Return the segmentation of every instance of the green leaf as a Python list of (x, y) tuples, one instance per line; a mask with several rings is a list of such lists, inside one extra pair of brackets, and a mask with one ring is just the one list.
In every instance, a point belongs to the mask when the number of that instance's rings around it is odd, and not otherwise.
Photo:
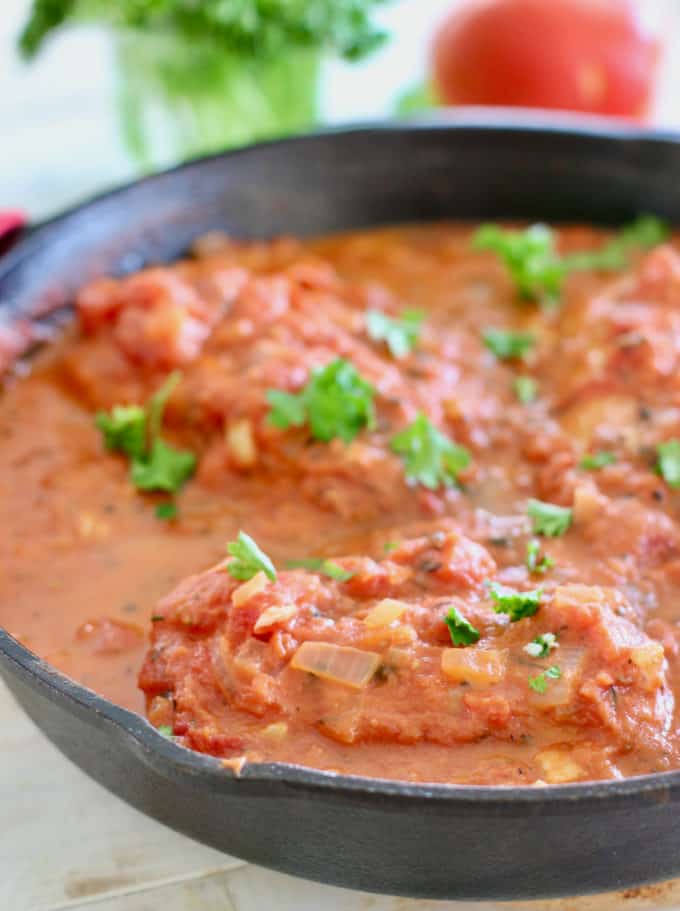
[(424, 318), (424, 312), (417, 310), (404, 310), (400, 318), (391, 318), (382, 311), (371, 310), (366, 313), (366, 324), (369, 336), (375, 341), (385, 341), (393, 357), (399, 359), (404, 357), (413, 350), (418, 340)]
[(121, 452), (133, 459), (142, 457), (146, 447), (146, 428), (147, 424), (146, 411), (140, 406), (133, 405), (129, 406), (114, 406), (110, 414), (103, 412), (96, 413), (95, 424), (102, 433), (107, 449)]
[(537, 612), (542, 594), (542, 589), (520, 592), (495, 582), (489, 582), (487, 586), (491, 597), (494, 603), (493, 608), (496, 613), (504, 613), (509, 615), (512, 622), (516, 622), (522, 619), (532, 616)]
[(479, 631), (459, 612), (455, 606), (451, 606), (444, 617), (444, 621), (448, 627), (453, 645), (456, 646), (465, 646), (476, 643), (480, 637)]
[(178, 509), (176, 503), (172, 501), (168, 501), (157, 504), (155, 511), (155, 514), (158, 519), (166, 521), (171, 521), (177, 518), (178, 514)]
[(557, 636), (553, 633), (549, 632), (537, 636), (530, 642), (525, 645), (523, 649), (527, 654), (534, 658), (542, 658), (548, 656), (551, 650), (558, 647)]
[(533, 523), (533, 534), (556, 537), (563, 535), (571, 525), (573, 514), (572, 509), (534, 499), (529, 499), (527, 508), (527, 512)]
[(166, 379), (149, 401), (147, 407), (150, 443), (153, 444), (159, 435), (161, 430), (164, 411), (171, 394), (180, 382), (182, 375), (180, 371), (173, 371)]
[(161, 725), (156, 728), (157, 732), (165, 737), (172, 739), (173, 737), (173, 730), (171, 726), (165, 725)]
[(261, 571), (272, 581), (276, 581), (277, 575), (271, 559), (261, 550), (250, 536), (240, 530), (236, 540), (227, 544), (227, 551), (234, 559), (227, 564), (227, 570), (231, 576), (237, 579), (247, 581)]
[(458, 475), (472, 462), (468, 451), (451, 440), (435, 427), (422, 412), (407, 428), (393, 437), (390, 443), (391, 450), (402, 457), (405, 465), (405, 473), (408, 480), (419, 483), (428, 488), (433, 490), (441, 486), (455, 486), (458, 482)]
[(543, 574), (549, 569), (554, 566), (554, 561), (550, 556), (541, 554), (541, 548), (540, 544), (536, 539), (532, 539), (527, 544), (526, 566), (529, 572)]
[(674, 489), (680, 488), (680, 440), (676, 439), (672, 439), (658, 444), (656, 448), (658, 457), (657, 466), (658, 471), (670, 487)]
[(132, 462), (131, 471), (131, 481), (138, 489), (148, 491), (162, 491), (174, 494), (193, 474), (196, 466), (196, 457), (192, 452), (177, 450), (159, 438), (154, 442), (149, 454), (142, 459), (136, 459)]
[(271, 408), (268, 418), (269, 423), (281, 429), (308, 423), (313, 437), (326, 442), (338, 436), (349, 444), (363, 428), (373, 429), (375, 422), (373, 399), (375, 391), (370, 383), (363, 379), (351, 363), (341, 358), (320, 369), (315, 370), (305, 388), (297, 396), (271, 389), (266, 394)]
[(555, 665), (553, 665), (543, 672), (533, 677), (528, 678), (529, 687), (539, 694), (545, 693), (548, 687), (549, 680), (561, 678), (561, 671), (559, 667)]
[(395, 107), (395, 115), (398, 117), (407, 117), (436, 108), (439, 104), (435, 87), (431, 82), (423, 82), (415, 85), (403, 92), (397, 100)]
[(532, 334), (490, 328), (483, 331), (482, 338), (485, 345), (499, 360), (522, 359), (526, 353), (532, 349), (536, 341)]
[(530, 404), (534, 402), (538, 395), (538, 384), (532, 377), (526, 376), (517, 376), (514, 380), (513, 385), (513, 389), (517, 399), (522, 404)]
[(617, 459), (614, 453), (600, 450), (596, 453), (584, 455), (579, 464), (579, 467), (586, 470), (598, 470), (609, 465), (616, 463)]
[(486, 224), (479, 228), (473, 238), (474, 249), (492, 251), (500, 257), (510, 273), (518, 294), (521, 298), (540, 301), (547, 304), (553, 304), (558, 300), (565, 274), (565, 270), (554, 248), (554, 237), (549, 228), (542, 224), (533, 225), (524, 230), (507, 230), (493, 224)]
[(576, 253), (564, 258), (565, 265), (569, 271), (614, 271), (622, 269), (628, 265), (630, 252), (635, 249), (650, 249), (667, 239), (669, 232), (668, 226), (661, 220), (654, 216), (645, 215), (640, 217), (620, 231), (618, 235), (598, 250)]
[(286, 562), (286, 567), (292, 569), (301, 568), (324, 575), (337, 581), (346, 582), (354, 576), (354, 573), (346, 570), (342, 567), (330, 560), (319, 558), (309, 558), (307, 559), (290, 560)]

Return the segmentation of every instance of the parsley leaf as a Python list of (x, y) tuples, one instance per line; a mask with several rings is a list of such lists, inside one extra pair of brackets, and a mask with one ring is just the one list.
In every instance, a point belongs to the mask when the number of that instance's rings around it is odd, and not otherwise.
[(616, 463), (617, 459), (615, 454), (607, 451), (600, 450), (596, 453), (584, 455), (579, 464), (579, 467), (586, 470), (598, 470), (609, 465)]
[(369, 310), (366, 315), (366, 324), (369, 336), (376, 341), (385, 341), (393, 357), (398, 359), (406, 356), (416, 345), (424, 318), (424, 312), (417, 310), (404, 310), (399, 318), (392, 318), (380, 310)]
[(540, 694), (545, 693), (550, 679), (559, 679), (561, 676), (561, 671), (559, 667), (554, 665), (534, 677), (528, 677), (528, 682), (531, 689)]
[(176, 492), (194, 473), (196, 466), (196, 457), (192, 452), (178, 450), (158, 438), (154, 442), (150, 451), (143, 459), (134, 459), (131, 468), (131, 480), (138, 489), (148, 491), (164, 491), (170, 493)]
[(291, 426), (301, 426), (307, 421), (314, 438), (327, 442), (338, 436), (349, 444), (363, 428), (373, 428), (375, 424), (373, 399), (375, 392), (373, 386), (360, 376), (355, 367), (347, 360), (339, 358), (322, 368), (314, 370), (308, 383), (299, 394), (291, 394), (275, 390), (268, 390), (266, 396), (271, 408), (268, 418), (270, 424), (281, 429), (287, 429)]
[(528, 333), (508, 331), (499, 329), (490, 328), (483, 331), (482, 338), (485, 345), (499, 360), (521, 359), (535, 345), (535, 337)]
[(530, 404), (536, 400), (538, 393), (538, 384), (532, 377), (526, 376), (518, 376), (514, 379), (513, 386), (513, 390), (518, 401), (522, 404)]
[(561, 291), (565, 270), (555, 250), (553, 235), (549, 228), (541, 224), (533, 225), (525, 230), (505, 230), (494, 224), (480, 226), (473, 238), (474, 249), (492, 251), (500, 257), (509, 271), (520, 297), (529, 300), (539, 300), (548, 304), (556, 302)]
[(319, 558), (309, 558), (307, 559), (290, 560), (286, 562), (286, 566), (291, 569), (300, 568), (319, 573), (340, 582), (346, 582), (354, 576), (354, 573), (346, 570), (342, 567), (330, 560)]
[(178, 514), (178, 509), (176, 503), (172, 501), (165, 501), (167, 502), (162, 502), (157, 505), (155, 510), (155, 514), (158, 519), (166, 521), (171, 521), (177, 518)]
[(629, 260), (628, 254), (635, 248), (649, 249), (663, 242), (668, 236), (668, 227), (663, 221), (654, 216), (639, 216), (634, 222), (624, 228), (611, 240), (598, 250), (576, 253), (564, 258), (564, 263), (569, 271), (584, 271), (588, 270), (615, 271), (626, 267)]
[(540, 658), (548, 656), (552, 649), (558, 648), (557, 636), (553, 633), (549, 632), (537, 636), (530, 642), (525, 645), (523, 649), (527, 654), (534, 658)]
[(455, 606), (451, 606), (444, 617), (444, 621), (448, 627), (453, 645), (456, 646), (464, 646), (476, 643), (480, 637), (479, 631), (459, 612)]
[(157, 732), (165, 737), (172, 739), (173, 737), (173, 728), (168, 725), (161, 725), (156, 728)]
[(541, 548), (540, 544), (536, 539), (532, 539), (527, 544), (526, 565), (530, 573), (538, 573), (543, 574), (554, 565), (554, 561), (550, 556), (541, 554)]
[(670, 487), (675, 489), (680, 488), (680, 440), (676, 439), (672, 439), (657, 445), (657, 470), (661, 475)]
[(114, 406), (110, 414), (103, 412), (96, 413), (95, 424), (102, 433), (107, 450), (120, 451), (132, 459), (142, 457), (146, 447), (146, 411), (140, 406), (133, 405), (129, 406)]
[(491, 581), (487, 586), (492, 599), (494, 601), (493, 608), (496, 613), (504, 613), (509, 615), (512, 622), (516, 622), (522, 619), (532, 616), (537, 612), (542, 594), (542, 589), (520, 592), (497, 583)]
[(573, 512), (571, 508), (564, 507), (534, 499), (529, 499), (527, 508), (527, 512), (533, 523), (533, 533), (550, 537), (557, 537), (563, 535), (571, 525)]
[(271, 581), (275, 581), (277, 577), (276, 571), (270, 558), (261, 550), (250, 536), (240, 530), (236, 541), (228, 542), (227, 551), (234, 559), (228, 562), (226, 569), (233, 578), (246, 581), (255, 576), (261, 570)]
[(471, 458), (467, 450), (452, 441), (432, 424), (424, 413), (420, 413), (409, 426), (391, 439), (390, 449), (404, 459), (406, 477), (410, 481), (419, 483), (432, 490), (437, 489), (440, 485), (453, 486), (457, 484), (458, 474), (470, 464)]

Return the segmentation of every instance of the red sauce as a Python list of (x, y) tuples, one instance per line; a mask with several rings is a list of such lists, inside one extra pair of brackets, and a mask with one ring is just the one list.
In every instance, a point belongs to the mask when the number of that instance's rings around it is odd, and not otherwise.
[[(9, 631), (74, 678), (129, 708), (146, 709), (153, 724), (171, 727), (180, 744), (219, 756), (288, 761), (344, 772), (416, 780), (506, 784), (616, 777), (680, 767), (675, 695), (679, 686), (677, 594), (680, 566), (677, 495), (654, 469), (656, 445), (680, 434), (677, 383), (680, 342), (680, 258), (670, 244), (639, 257), (625, 275), (571, 275), (556, 311), (517, 302), (509, 277), (494, 255), (471, 251), (470, 229), (448, 225), (375, 230), (314, 241), (240, 244), (213, 237), (202, 240), (194, 260), (115, 281), (104, 279), (81, 291), (78, 329), (35, 361), (29, 376), (11, 378), (0, 404), (1, 622)], [(158, 521), (153, 506), (164, 498), (135, 491), (125, 459), (105, 451), (92, 417), (97, 409), (146, 401), (175, 367), (183, 376), (167, 407), (164, 435), (199, 455), (198, 472), (178, 496), (178, 521)], [(342, 357), (375, 387), (376, 422), (350, 442), (312, 440), (307, 426), (281, 430), (268, 422), (267, 389), (297, 392), (316, 368)], [(410, 482), (389, 441), (420, 413), (473, 457), (455, 486), (430, 489)], [(418, 344), (401, 360), (366, 332), (366, 310), (379, 308), (396, 317), (407, 306), (426, 312)], [(554, 563), (543, 575), (527, 568), (527, 543), (533, 538), (526, 502), (532, 497), (573, 509), (573, 525), (560, 537), (540, 539), (540, 553)], [(243, 585), (224, 567), (225, 546), (243, 528), (277, 564), (277, 578)], [(530, 331), (537, 341), (525, 364), (495, 359), (480, 339), (486, 327)], [(495, 611), (488, 580), (520, 592), (541, 589), (538, 611), (516, 622)], [(454, 648), (444, 617), (453, 606), (477, 629), (480, 641)], [(557, 232), (562, 250), (598, 247), (605, 235), (580, 227)], [(286, 560), (329, 556), (349, 579), (285, 567)], [(512, 387), (518, 373), (537, 380), (537, 401), (522, 405)], [(578, 467), (583, 454), (610, 451), (617, 460), (593, 472)], [(558, 644), (542, 657), (526, 653), (526, 644), (549, 632)]]

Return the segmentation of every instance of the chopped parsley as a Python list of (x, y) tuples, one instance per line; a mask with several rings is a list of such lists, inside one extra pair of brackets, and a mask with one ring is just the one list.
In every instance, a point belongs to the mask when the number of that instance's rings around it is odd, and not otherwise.
[(668, 235), (668, 229), (664, 222), (653, 216), (645, 215), (624, 228), (611, 240), (598, 250), (578, 252), (561, 257), (555, 249), (554, 235), (547, 226), (536, 224), (524, 230), (506, 230), (495, 224), (482, 225), (473, 237), (473, 245), (476, 249), (492, 251), (500, 257), (508, 270), (520, 297), (529, 300), (535, 300), (548, 305), (553, 304), (559, 299), (565, 277), (571, 272), (595, 270), (617, 270), (625, 267), (629, 260), (629, 253), (636, 248), (648, 249), (662, 242)]
[(536, 676), (528, 678), (529, 687), (537, 693), (542, 694), (546, 692), (550, 680), (557, 680), (562, 676), (560, 668), (556, 665), (553, 665)]
[(173, 739), (173, 729), (168, 725), (159, 725), (156, 729), (162, 736)]
[(340, 582), (346, 582), (354, 576), (354, 573), (346, 570), (336, 563), (328, 559), (316, 558), (309, 558), (307, 559), (290, 560), (286, 562), (287, 568), (291, 569), (300, 568), (319, 573)]
[(584, 455), (579, 464), (579, 467), (586, 470), (598, 470), (609, 465), (616, 463), (617, 459), (615, 454), (604, 450), (601, 450), (596, 453), (591, 453)]
[(391, 554), (401, 546), (401, 542), (397, 540), (392, 540), (384, 543), (383, 548), (385, 554)]
[(534, 658), (540, 658), (547, 657), (550, 653), (552, 649), (558, 648), (557, 636), (553, 633), (548, 632), (537, 636), (530, 642), (525, 645), (523, 649), (527, 654)]
[(276, 571), (270, 558), (260, 549), (252, 538), (240, 530), (236, 541), (228, 542), (227, 551), (234, 559), (227, 563), (226, 569), (233, 578), (246, 581), (252, 578), (259, 572), (263, 572), (271, 581), (275, 581), (277, 577)]
[(425, 415), (421, 412), (408, 427), (393, 437), (390, 442), (391, 450), (402, 457), (405, 467), (405, 473), (408, 480), (434, 490), (441, 486), (457, 486), (458, 476), (471, 462), (470, 454), (465, 448), (455, 443), (433, 425)]
[(158, 391), (154, 394), (145, 407), (137, 406), (115, 406), (109, 414), (100, 412), (95, 417), (95, 424), (102, 432), (107, 449), (118, 451), (127, 456), (131, 463), (131, 479), (134, 486), (143, 491), (163, 491), (174, 494), (193, 475), (196, 465), (196, 457), (192, 452), (179, 450), (166, 443), (160, 436), (164, 411), (168, 400), (181, 378), (181, 374), (177, 370), (169, 375)]
[(556, 537), (563, 535), (571, 525), (573, 513), (572, 509), (534, 499), (529, 499), (527, 508), (527, 512), (533, 523), (533, 534)]
[(487, 586), (492, 599), (494, 601), (493, 608), (496, 613), (504, 613), (509, 615), (512, 622), (516, 622), (522, 619), (532, 616), (537, 612), (542, 594), (542, 589), (520, 592), (495, 582), (488, 582)]
[(176, 519), (178, 515), (178, 509), (176, 503), (173, 501), (165, 501), (167, 502), (162, 502), (157, 505), (155, 512), (156, 517), (161, 520), (170, 521)]
[(403, 311), (399, 318), (393, 318), (378, 310), (369, 310), (366, 315), (366, 325), (369, 336), (375, 341), (384, 341), (393, 357), (398, 359), (404, 357), (413, 350), (418, 340), (422, 324), (424, 320), (424, 312), (417, 310), (408, 309)]
[(535, 338), (531, 333), (516, 332), (490, 328), (483, 331), (482, 338), (485, 345), (499, 360), (521, 359), (535, 345)]
[(680, 488), (680, 439), (672, 439), (658, 444), (656, 448), (657, 454), (657, 470), (671, 488)]
[(532, 538), (527, 544), (526, 565), (529, 572), (544, 574), (549, 569), (554, 566), (554, 560), (549, 556), (541, 553), (541, 546), (538, 540)]
[(479, 631), (459, 612), (455, 606), (451, 606), (444, 617), (444, 621), (449, 629), (451, 640), (454, 646), (466, 646), (476, 643), (480, 637)]
[(313, 438), (327, 442), (337, 436), (349, 444), (363, 428), (374, 428), (375, 418), (373, 399), (375, 392), (373, 386), (360, 376), (355, 367), (347, 360), (339, 358), (324, 367), (314, 370), (306, 386), (297, 395), (270, 388), (265, 395), (271, 408), (268, 418), (270, 424), (280, 429), (299, 427), (308, 422)]
[(518, 401), (522, 404), (530, 404), (535, 401), (538, 395), (538, 383), (531, 377), (522, 375), (515, 378), (513, 382), (513, 390)]

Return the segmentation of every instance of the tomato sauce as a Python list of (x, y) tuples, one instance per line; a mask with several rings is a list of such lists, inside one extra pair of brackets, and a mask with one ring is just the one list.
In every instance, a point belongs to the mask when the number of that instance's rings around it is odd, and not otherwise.
[[(658, 474), (659, 446), (679, 437), (680, 259), (673, 242), (637, 255), (622, 272), (571, 274), (556, 309), (519, 301), (506, 269), (493, 254), (472, 249), (470, 227), (443, 224), (372, 230), (317, 240), (240, 243), (217, 235), (201, 239), (191, 260), (118, 280), (102, 279), (83, 289), (77, 301), (78, 322), (69, 333), (8, 379), (0, 405), (0, 557), (0, 621), (11, 633), (72, 678), (147, 717), (186, 746), (226, 759), (281, 760), (342, 772), (413, 780), (484, 784), (555, 783), (647, 773), (680, 767), (677, 715), (680, 558), (677, 497), (672, 474)], [(126, 459), (106, 449), (94, 419), (97, 411), (147, 402), (173, 369), (182, 373), (165, 411), (163, 437), (198, 456), (197, 472), (176, 497), (177, 519), (164, 522), (154, 510), (169, 497), (135, 489)], [(349, 440), (315, 438), (306, 423), (273, 427), (268, 390), (299, 394), (317, 369), (341, 358), (374, 388), (374, 417)], [(470, 457), (457, 467), (457, 483), (424, 485), (408, 475), (406, 457), (392, 441), (420, 416)], [(400, 356), (367, 331), (367, 313), (378, 310), (397, 320), (406, 309), (423, 311), (417, 340)], [(224, 547), (243, 530), (272, 560), (278, 572), (234, 579)], [(530, 334), (534, 343), (523, 359), (496, 357), (482, 338), (488, 328)], [(538, 535), (526, 507), (532, 498), (570, 511), (568, 526), (555, 536)], [(576, 226), (555, 231), (561, 252), (599, 248), (608, 234)], [(535, 400), (520, 401), (517, 377), (535, 381)], [(584, 468), (582, 458), (604, 452), (604, 464)], [(290, 569), (288, 563), (312, 558), (318, 562)]]

